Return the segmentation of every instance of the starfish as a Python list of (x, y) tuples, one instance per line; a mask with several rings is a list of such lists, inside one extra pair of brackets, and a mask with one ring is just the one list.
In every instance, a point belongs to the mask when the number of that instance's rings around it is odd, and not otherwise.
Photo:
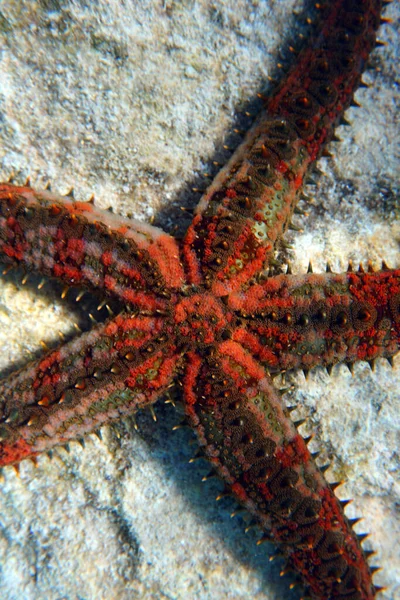
[[(307, 369), (321, 364), (329, 367), (339, 361), (372, 360), (379, 356), (392, 357), (398, 348), (398, 271), (296, 276), (268, 276), (264, 269), (272, 261), (272, 252), (287, 226), (305, 173), (327, 140), (341, 110), (335, 112), (316, 143), (314, 131), (298, 132), (312, 122), (307, 106), (311, 96), (285, 83), (267, 103), (267, 113), (203, 197), (181, 250), (172, 238), (149, 226), (117, 219), (70, 198), (63, 202), (51, 195), (5, 184), (2, 190), (5, 210), (3, 253), (12, 264), (21, 263), (71, 284), (99, 287), (129, 307), (125, 311), (4, 382), (3, 464), (11, 464), (87, 433), (102, 424), (151, 404), (164, 392), (177, 372), (182, 379), (187, 417), (207, 455), (226, 482), (228, 490), (252, 512), (264, 529), (283, 545), (291, 563), (306, 576), (305, 561), (314, 566), (308, 581), (313, 597), (341, 597), (368, 598), (374, 595), (367, 566), (360, 568), (360, 582), (346, 552), (355, 552), (360, 562), (364, 560), (354, 534), (346, 546), (339, 531), (350, 532), (342, 513), (325, 519), (324, 533), (320, 531), (322, 496), (332, 510), (338, 505), (285, 411), (271, 381), (270, 373), (298, 367)], [(319, 98), (314, 109), (320, 120), (335, 106), (336, 98)], [(272, 188), (274, 196), (268, 196), (268, 214), (254, 216), (262, 210), (257, 198)], [(295, 128), (291, 119), (293, 107), (286, 104), (294, 98), (303, 106)], [(318, 552), (334, 543), (333, 555), (322, 559), (322, 567), (317, 568)], [(295, 73), (310, 72), (305, 53)], [(302, 550), (305, 538), (298, 539), (300, 527), (307, 538), (307, 548)], [(344, 105), (352, 94), (346, 90)], [(335, 93), (325, 87), (321, 94)]]

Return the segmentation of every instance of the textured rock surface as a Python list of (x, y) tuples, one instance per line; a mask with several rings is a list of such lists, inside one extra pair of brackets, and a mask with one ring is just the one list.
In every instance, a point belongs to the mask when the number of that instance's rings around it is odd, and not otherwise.
[[(109, 2), (92, 3), (52, 0), (22, 3), (4, 0), (0, 8), (0, 173), (5, 177), (13, 170), (21, 182), (28, 174), (37, 188), (51, 178), (54, 190), (64, 193), (74, 184), (76, 196), (85, 199), (94, 191), (98, 204), (145, 220), (153, 217), (171, 231), (177, 222), (179, 201), (190, 203), (191, 181), (214, 158), (232, 124), (236, 108), (262, 88), (262, 82), (279, 60), (279, 49), (294, 25), (291, 9), (302, 2), (178, 2)], [(234, 507), (230, 501), (213, 502), (220, 487), (217, 482), (201, 483), (208, 466), (187, 464), (194, 451), (190, 433), (170, 430), (179, 419), (170, 406), (157, 409), (159, 423), (154, 423), (149, 414), (138, 417), (139, 434), (131, 421), (103, 430), (103, 442), (91, 437), (83, 449), (73, 444), (70, 455), (61, 449), (52, 462), (41, 458), (37, 471), (30, 463), (22, 464), (20, 477), (7, 469), (0, 496), (0, 599), (187, 599), (249, 598), (263, 600), (298, 598), (301, 593), (287, 593), (289, 577), (279, 578), (280, 564), (267, 562), (273, 548), (255, 545), (256, 533), (243, 534), (243, 520), (228, 517)], [(315, 271), (323, 270), (328, 259), (335, 270), (345, 270), (348, 259), (399, 264), (399, 206), (395, 188), (399, 173), (395, 65), (398, 60), (394, 25), (383, 27), (381, 35), (389, 44), (375, 53), (372, 61), (379, 72), (369, 72), (365, 78), (373, 87), (356, 94), (364, 108), (348, 111), (352, 126), (338, 131), (344, 142), (333, 148), (334, 160), (320, 162), (324, 174), (309, 191), (316, 199), (303, 223), (305, 233), (293, 236), (292, 271), (304, 271), (311, 258)], [(287, 401), (301, 403), (296, 417), (311, 413), (310, 428), (317, 432), (315, 445), (333, 462), (328, 478), (349, 478), (339, 495), (356, 498), (348, 513), (366, 517), (358, 529), (372, 531), (371, 540), (365, 543), (379, 552), (375, 562), (385, 567), (375, 582), (389, 586), (382, 600), (400, 598), (399, 523), (399, 477), (398, 448), (400, 359), (394, 370), (380, 362), (372, 375), (366, 365), (356, 366), (353, 378), (344, 367), (335, 368), (331, 378), (322, 372), (311, 373), (306, 383), (302, 374), (288, 378), (295, 386)], [(56, 299), (56, 289), (48, 286), (36, 292), (37, 279), (23, 287), (20, 276), (7, 275), (0, 283), (0, 366), (3, 374), (27, 361), (43, 339), (50, 344), (72, 328), (71, 305)], [(387, 13), (398, 21), (399, 8), (392, 5)]]

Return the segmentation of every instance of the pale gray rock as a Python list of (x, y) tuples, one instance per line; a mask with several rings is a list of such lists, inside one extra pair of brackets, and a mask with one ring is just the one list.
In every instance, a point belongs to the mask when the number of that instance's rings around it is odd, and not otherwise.
[[(41, 187), (50, 179), (56, 192), (65, 193), (73, 185), (78, 198), (87, 199), (94, 191), (98, 205), (146, 220), (153, 218), (171, 232), (183, 217), (177, 208), (180, 202), (190, 204), (192, 182), (219, 154), (225, 135), (232, 129), (236, 110), (256, 94), (279, 61), (282, 41), (293, 30), (292, 8), (303, 4), (292, 0), (185, 2), (150, 0), (140, 2), (56, 0), (23, 2), (3, 0), (0, 4), (0, 173), (4, 179), (13, 171), (21, 182), (30, 174), (34, 186)], [(274, 548), (255, 545), (256, 532), (243, 533), (243, 518), (229, 519), (234, 506), (230, 500), (213, 501), (221, 487), (216, 481), (201, 483), (208, 466), (187, 463), (194, 452), (189, 431), (170, 431), (179, 419), (170, 405), (157, 408), (158, 424), (147, 413), (138, 417), (139, 431), (135, 432), (132, 420), (103, 430), (103, 442), (90, 436), (84, 450), (74, 443), (69, 454), (61, 449), (51, 461), (41, 457), (37, 470), (29, 461), (22, 464), (19, 478), (11, 469), (6, 469), (0, 495), (0, 600), (246, 599), (265, 600), (300, 598), (301, 592), (287, 592), (289, 577), (280, 578), (281, 563), (267, 561)], [(394, 73), (399, 60), (396, 39), (400, 8), (392, 3), (387, 12), (396, 22), (383, 27), (380, 36), (389, 43), (371, 58), (376, 68), (364, 77), (373, 86), (356, 94), (363, 107), (347, 112), (352, 127), (338, 129), (344, 143), (333, 146), (333, 160), (319, 162), (324, 174), (309, 191), (316, 201), (306, 208), (310, 215), (301, 222), (305, 232), (293, 236), (294, 250), (290, 254), (293, 272), (304, 272), (311, 258), (315, 271), (323, 270), (328, 259), (335, 270), (346, 270), (348, 260), (371, 261), (376, 268), (384, 257), (391, 266), (399, 266), (398, 141), (398, 82)], [(287, 402), (300, 404), (296, 416), (311, 414), (308, 428), (316, 432), (315, 444), (333, 464), (326, 477), (349, 480), (339, 493), (356, 499), (346, 512), (366, 517), (357, 529), (373, 533), (364, 546), (377, 550), (376, 562), (385, 568), (375, 581), (388, 587), (381, 600), (400, 599), (399, 460), (399, 359), (393, 371), (382, 360), (372, 375), (367, 364), (356, 365), (353, 378), (343, 366), (335, 368), (331, 377), (318, 371), (286, 378), (294, 385)], [(0, 365), (3, 375), (40, 351), (40, 340), (55, 344), (59, 333), (73, 330), (71, 305), (56, 298), (56, 288), (46, 285), (40, 293), (35, 288), (40, 278), (23, 287), (20, 276), (7, 276), (0, 281)]]

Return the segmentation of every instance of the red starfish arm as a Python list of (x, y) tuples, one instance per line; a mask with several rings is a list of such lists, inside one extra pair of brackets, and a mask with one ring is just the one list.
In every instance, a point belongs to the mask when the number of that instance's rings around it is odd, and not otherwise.
[(123, 313), (46, 355), (36, 362), (0, 382), (0, 465), (13, 464), (81, 436), (125, 415), (130, 415), (154, 402), (167, 388), (173, 378), (179, 357), (171, 340), (164, 332), (164, 322), (159, 318)]
[(183, 281), (183, 272), (180, 264), (178, 246), (174, 239), (155, 227), (136, 221), (121, 218), (96, 208), (90, 203), (77, 202), (70, 198), (61, 198), (46, 192), (37, 192), (28, 187), (18, 187), (8, 184), (0, 184), (0, 257), (3, 262), (19, 265), (59, 279), (69, 285), (81, 285), (100, 290), (124, 302), (148, 309), (162, 308), (171, 288), (180, 287)]
[(235, 498), (250, 511), (267, 537), (277, 543), (288, 558), (288, 563), (300, 573), (314, 600), (373, 600), (375, 592), (369, 567), (357, 537), (343, 511), (341, 504), (315, 464), (304, 441), (283, 409), (280, 397), (263, 369), (239, 343), (229, 340), (214, 348), (209, 360), (192, 353), (188, 357), (184, 386), (185, 407), (188, 420), (195, 431), (206, 455)]
[(379, 357), (391, 358), (400, 348), (400, 270), (383, 270), (378, 272), (335, 274), (280, 275), (268, 279), (262, 283), (252, 285), (247, 291), (230, 295), (228, 301), (229, 307), (242, 318), (244, 324), (235, 330), (233, 338), (253, 352), (256, 357), (273, 370), (281, 370), (297, 368), (309, 369), (317, 365), (328, 366), (344, 361), (351, 363), (358, 360), (372, 361)]
[(323, 13), (320, 32), (299, 55), (296, 63), (280, 86), (266, 103), (265, 113), (250, 131), (242, 144), (216, 178), (200, 201), (184, 242), (184, 254), (191, 282), (197, 284), (203, 281), (219, 296), (237, 289), (268, 264), (279, 240), (289, 225), (298, 200), (304, 178), (313, 163), (320, 155), (325, 144), (331, 140), (334, 129), (351, 100), (360, 80), (360, 74), (375, 43), (375, 32), (378, 26), (381, 1), (346, 2), (342, 0), (318, 5)]

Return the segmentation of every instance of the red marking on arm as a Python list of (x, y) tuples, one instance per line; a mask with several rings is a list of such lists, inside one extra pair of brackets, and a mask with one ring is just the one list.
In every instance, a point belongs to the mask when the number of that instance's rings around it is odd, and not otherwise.
[(85, 202), (78, 201), (74, 201), (72, 205), (72, 208), (70, 212), (76, 211), (77, 212), (82, 214), (87, 213), (92, 213), (93, 211), (93, 205), (89, 203)]
[(53, 268), (53, 273), (55, 277), (66, 280), (71, 283), (76, 283), (80, 282), (83, 278), (82, 273), (77, 268), (66, 265), (59, 264), (55, 264)]
[(37, 456), (37, 453), (32, 450), (32, 448), (24, 439), (20, 438), (19, 440), (9, 445), (6, 443), (0, 442), (0, 467), (4, 466), (9, 465), (17, 464), (23, 460), (30, 457), (32, 458)]
[(311, 456), (303, 439), (298, 433), (291, 441), (284, 446), (278, 448), (275, 454), (276, 458), (281, 462), (284, 467), (288, 467), (306, 463), (310, 460)]
[(200, 357), (196, 354), (190, 353), (188, 357), (186, 374), (184, 382), (185, 404), (189, 407), (194, 406), (197, 402), (197, 396), (195, 392), (195, 384), (199, 374), (202, 361)]
[(112, 252), (108, 251), (103, 253), (100, 260), (104, 266), (109, 266), (112, 264), (113, 260)]
[(232, 492), (234, 496), (239, 500), (237, 501), (244, 503), (248, 498), (245, 488), (238, 483), (236, 481), (231, 487)]
[(59, 364), (61, 360), (61, 356), (60, 352), (57, 350), (46, 356), (40, 361), (38, 366), (37, 371), (42, 373), (50, 369), (55, 365)]
[(104, 282), (105, 288), (111, 292), (115, 291), (117, 284), (115, 278), (108, 274), (107, 273), (104, 277)]

